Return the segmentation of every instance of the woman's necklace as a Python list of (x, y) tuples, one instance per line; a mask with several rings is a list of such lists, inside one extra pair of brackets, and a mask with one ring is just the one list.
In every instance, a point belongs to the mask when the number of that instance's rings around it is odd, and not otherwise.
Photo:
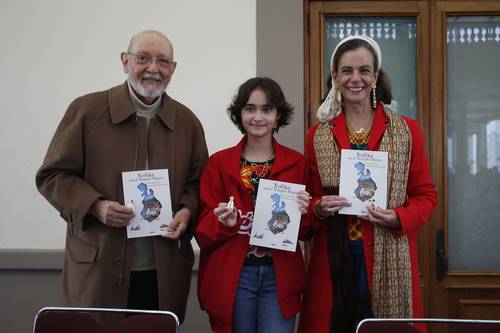
[(348, 130), (348, 137), (351, 144), (357, 146), (358, 148), (361, 147), (366, 147), (368, 143), (370, 135), (375, 112), (373, 112), (372, 115), (368, 128), (365, 130), (363, 127), (357, 130), (352, 129), (352, 128), (346, 114), (346, 122)]

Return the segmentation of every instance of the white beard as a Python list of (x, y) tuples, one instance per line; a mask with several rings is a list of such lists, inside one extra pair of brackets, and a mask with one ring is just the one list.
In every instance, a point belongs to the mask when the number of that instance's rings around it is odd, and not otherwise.
[(129, 70), (128, 77), (128, 81), (136, 93), (145, 98), (154, 99), (162, 95), (166, 88), (168, 82), (164, 82), (160, 87), (154, 90), (150, 91), (145, 89), (141, 84), (141, 80), (149, 78), (158, 79), (162, 80), (158, 73), (153, 74), (145, 73), (137, 80), (133, 78), (131, 69)]

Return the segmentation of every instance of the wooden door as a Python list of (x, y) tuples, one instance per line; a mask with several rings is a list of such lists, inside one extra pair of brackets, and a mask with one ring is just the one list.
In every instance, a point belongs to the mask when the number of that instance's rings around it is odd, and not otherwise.
[(500, 219), (497, 209), (500, 203), (500, 150), (495, 151), (495, 145), (500, 144), (500, 71), (498, 67), (500, 56), (500, 1), (436, 1), (431, 8), (430, 28), (432, 37), (431, 86), (431, 147), (430, 151), (434, 178), (440, 197), (440, 204), (434, 218), (431, 235), (431, 290), (432, 300), (429, 314), (434, 317), (474, 319), (500, 319)]

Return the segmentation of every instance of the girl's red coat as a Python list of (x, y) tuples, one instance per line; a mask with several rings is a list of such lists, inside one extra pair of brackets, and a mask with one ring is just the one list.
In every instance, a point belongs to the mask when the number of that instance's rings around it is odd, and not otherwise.
[[(238, 145), (218, 152), (211, 156), (201, 178), (200, 199), (201, 211), (195, 233), (196, 239), (201, 249), (198, 285), (198, 297), (202, 308), (208, 312), (212, 328), (215, 332), (231, 332), (233, 308), (240, 273), (249, 244), (249, 236), (254, 206), (247, 189), (240, 179), (240, 158), (247, 138), (243, 138)], [(280, 308), (286, 319), (301, 311), (301, 295), (305, 285), (304, 263), (301, 250), (298, 245), (295, 252), (272, 250)], [(281, 145), (273, 139), (275, 159), (269, 179), (302, 184), (306, 184), (306, 170), (305, 159), (300, 153)], [(230, 196), (234, 196), (234, 203), (238, 211), (237, 224), (233, 227), (226, 227), (219, 222), (213, 212), (220, 202), (227, 202)], [(300, 239), (308, 221), (304, 216), (301, 222)]]

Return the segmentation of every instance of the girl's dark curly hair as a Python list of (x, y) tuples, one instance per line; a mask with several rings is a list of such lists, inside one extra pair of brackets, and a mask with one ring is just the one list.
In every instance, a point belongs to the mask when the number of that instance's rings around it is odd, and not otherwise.
[(254, 90), (259, 89), (265, 93), (267, 97), (267, 103), (272, 107), (276, 107), (279, 117), (276, 132), (282, 127), (284, 127), (290, 123), (293, 115), (293, 106), (287, 102), (279, 85), (273, 80), (267, 77), (256, 77), (248, 80), (239, 87), (238, 92), (234, 97), (231, 104), (227, 110), (229, 116), (231, 120), (243, 134), (247, 134), (242, 123), (241, 112), (244, 106), (247, 104), (251, 94)]

